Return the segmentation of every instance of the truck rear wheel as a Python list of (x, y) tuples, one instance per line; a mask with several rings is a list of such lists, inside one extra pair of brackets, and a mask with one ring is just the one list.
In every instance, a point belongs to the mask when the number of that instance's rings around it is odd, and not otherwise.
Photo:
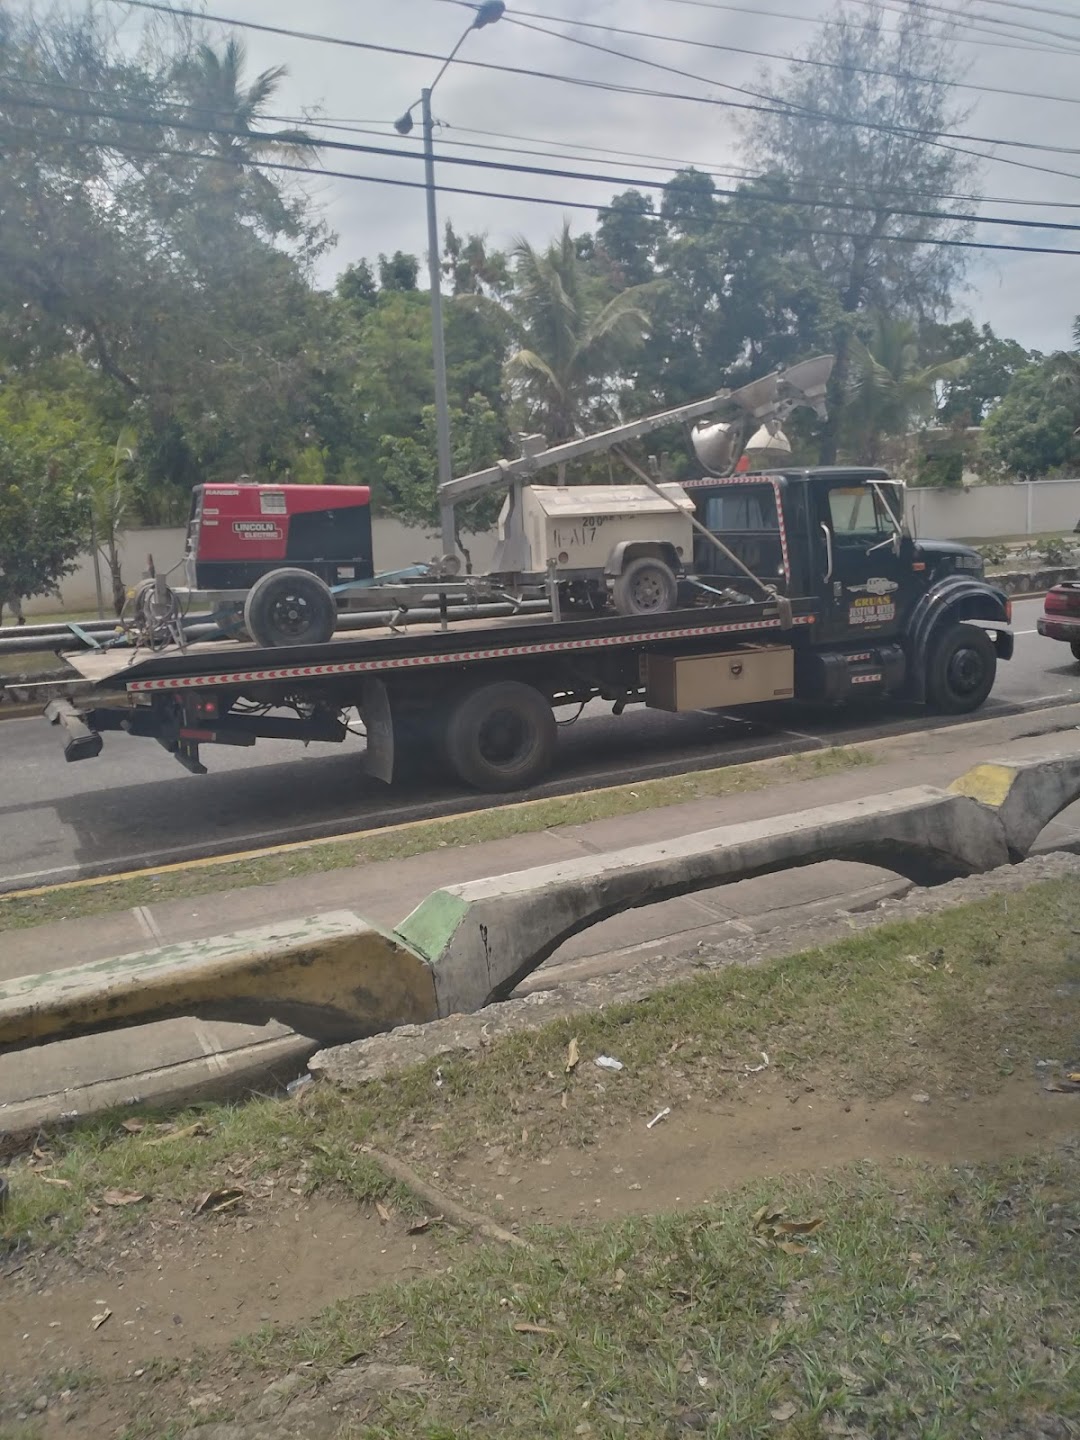
[(947, 628), (934, 647), (929, 658), (926, 680), (927, 699), (935, 709), (948, 714), (961, 714), (973, 712), (983, 704), (991, 692), (996, 676), (997, 655), (994, 645), (986, 631), (974, 625), (959, 623)]
[(542, 694), (530, 686), (514, 681), (504, 681), (486, 685), (462, 695), (449, 716), (445, 742), (448, 761), (456, 776), (470, 787), (486, 792), (502, 792), (525, 788), (539, 780), (552, 765), (558, 731), (551, 706)]
[(629, 562), (615, 580), (613, 590), (614, 604), (617, 611), (624, 616), (643, 616), (670, 612), (676, 608), (678, 596), (678, 584), (674, 573), (663, 561), (651, 556), (641, 556)]
[(284, 568), (267, 573), (259, 579), (248, 593), (244, 607), (244, 627), (258, 645), (273, 648), (325, 643), (332, 638), (337, 624), (337, 606), (329, 587), (319, 578), (309, 572), (294, 568)]

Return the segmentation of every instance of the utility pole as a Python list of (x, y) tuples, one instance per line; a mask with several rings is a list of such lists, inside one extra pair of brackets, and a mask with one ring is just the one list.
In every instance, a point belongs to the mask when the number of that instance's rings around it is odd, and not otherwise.
[[(505, 0), (466, 0), (466, 7), (475, 9), (474, 18), (443, 64), (431, 86), (423, 91), (420, 103), (422, 110), (428, 233), (428, 253), (434, 360), (438, 483), (441, 488), (452, 480), (452, 453), (441, 282), (441, 256), (434, 168), (433, 120), (431, 104), (432, 93), (471, 32), (498, 22), (506, 11)], [(444, 556), (454, 556), (458, 553), (453, 506), (440, 505), (441, 546)], [(414, 127), (413, 112), (415, 104), (394, 123), (394, 128), (400, 136), (407, 136)]]
[[(451, 436), (442, 293), (441, 257), (434, 169), (433, 122), (430, 89), (424, 89), (421, 97), (425, 159), (425, 173), (427, 208), (429, 277), (434, 359), (438, 482), (441, 487), (453, 478)], [(453, 507), (443, 504), (439, 507), (442, 555), (449, 556), (456, 553), (456, 533)]]

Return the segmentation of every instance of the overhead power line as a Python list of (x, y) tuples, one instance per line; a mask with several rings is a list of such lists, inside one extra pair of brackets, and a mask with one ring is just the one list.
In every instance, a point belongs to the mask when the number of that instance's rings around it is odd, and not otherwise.
[[(515, 19), (509, 12), (504, 19), (520, 28), (525, 29), (696, 82), (733, 90), (776, 107), (765, 112), (795, 118), (811, 119), (817, 122), (871, 130), (881, 133), (925, 140), (933, 144), (937, 138), (1067, 155), (1080, 155), (1080, 148), (1054, 145), (951, 131), (929, 132), (912, 127), (841, 116), (786, 101), (781, 97), (732, 85), (676, 67), (584, 39), (580, 37)], [(760, 111), (760, 106), (744, 106), (740, 107)]]
[[(1007, 243), (910, 235), (890, 235), (881, 239), (883, 243), (996, 252), (1080, 256), (1080, 249), (1042, 246), (1028, 246)], [(427, 188), (424, 181), (343, 171), (282, 161), (254, 161), (255, 168), (310, 177), (338, 179), (422, 191)], [(585, 201), (510, 192), (498, 192), (436, 183), (435, 190), (444, 194), (548, 206), (601, 213), (610, 211), (610, 206)], [(128, 141), (114, 142), (109, 147), (119, 152), (156, 158), (174, 157), (197, 162), (235, 166), (235, 161), (227, 156), (162, 146), (137, 146)], [(858, 240), (865, 237), (859, 232), (830, 228), (805, 229), (802, 235), (817, 238)], [(45, 135), (33, 129), (23, 132), (30, 138), (68, 144), (75, 143), (69, 135)], [(726, 228), (761, 232), (761, 225), (756, 222), (724, 219)]]
[[(714, 192), (718, 197), (780, 207), (840, 211), (852, 214), (883, 214), (901, 219), (942, 221), (954, 224), (973, 224), (1080, 233), (1080, 224), (1074, 224), (885, 205), (877, 206), (821, 197), (813, 198), (789, 195), (770, 195), (717, 187)], [(74, 109), (48, 102), (0, 96), (0, 105), (7, 100), (14, 105), (82, 119), (107, 120), (114, 123), (178, 129), (204, 137), (275, 143), (274, 136), (179, 120), (165, 116), (146, 117), (117, 111)], [(548, 179), (632, 186), (641, 189), (665, 190), (670, 182), (649, 178), (617, 176), (519, 164), (460, 156), (443, 156), (442, 164)], [(423, 162), (424, 156), (417, 150), (405, 150), (398, 146), (378, 146), (294, 136), (287, 143), (292, 147), (325, 150)], [(314, 167), (298, 167), (306, 173), (321, 173)], [(80, 143), (80, 137), (65, 137), (67, 143)], [(257, 167), (266, 163), (257, 159), (251, 163)], [(178, 155), (191, 155), (189, 151), (177, 150)]]
[[(657, 42), (823, 69), (840, 70), (880, 77), (934, 83), (931, 78), (914, 72), (845, 64), (813, 57), (792, 56), (712, 41), (693, 39), (689, 37), (635, 29), (565, 16), (553, 15), (515, 8), (511, 13), (512, 17), (548, 22)], [(953, 87), (982, 93), (997, 94), (1019, 98), (1080, 105), (1080, 95), (1068, 96), (1027, 91), (963, 81), (954, 81)], [(439, 3), (462, 4), (465, 0), (439, 0)]]
[[(446, 127), (455, 134), (474, 134), (521, 143), (502, 145), (454, 139), (442, 134), (439, 143), (440, 153), (448, 146), (572, 161), (589, 164), (613, 164), (620, 167), (643, 163), (646, 169), (662, 170), (675, 175), (681, 170), (694, 169), (713, 178), (728, 179), (743, 183), (781, 178), (795, 190), (816, 189), (820, 205), (826, 206), (829, 202), (821, 197), (824, 190), (846, 191), (852, 188), (834, 176), (801, 175), (796, 177), (749, 170), (745, 168), (723, 169), (705, 161), (659, 155), (509, 133), (480, 130), (455, 125)], [(1001, 196), (962, 194), (889, 186), (890, 195), (970, 203), (995, 203), (1022, 207), (1080, 210), (1080, 203)], [(371, 121), (358, 120), (268, 115), (265, 119), (278, 123), (367, 135), (378, 138), (385, 137), (389, 122), (379, 121), (383, 129), (370, 128)], [(523, 148), (533, 146), (560, 146), (561, 150)], [(599, 158), (579, 153), (584, 150), (593, 151)], [(622, 183), (632, 185), (633, 181), (624, 176)]]
[[(723, 0), (663, 0), (663, 3), (679, 5), (701, 10), (731, 12), (759, 17), (779, 19), (797, 23), (805, 23), (830, 28), (845, 24), (860, 29), (872, 29), (871, 25), (848, 21), (842, 22), (829, 18), (760, 9), (750, 4), (723, 3)], [(1013, 49), (1019, 48), (1035, 53), (1053, 54), (1059, 53), (1057, 49), (1048, 45), (1024, 44), (1013, 44), (1004, 39), (973, 39), (965, 37), (965, 43), (982, 47)], [(889, 6), (885, 6), (890, 14), (903, 14)]]
[[(974, 28), (986, 33), (1008, 34), (1010, 30), (1021, 32), (1021, 39), (1032, 35), (1064, 41), (1072, 45), (1080, 44), (1080, 34), (1068, 33), (1026, 21), (1007, 20), (975, 11), (970, 16), (946, 9), (943, 5), (933, 3), (929, 0), (907, 0), (908, 4), (916, 10), (946, 17), (950, 22), (961, 28)], [(873, 3), (873, 0), (860, 0), (860, 3)], [(987, 32), (987, 27), (994, 28)]]
[[(51, 101), (0, 94), (0, 103), (81, 119), (107, 120), (114, 123), (157, 128), (165, 127), (205, 137), (286, 145), (293, 148), (361, 154), (423, 162), (423, 153), (395, 146), (379, 146), (293, 134), (283, 141), (272, 133), (248, 131), (175, 118), (166, 113), (150, 116), (119, 110), (66, 108)], [(903, 219), (915, 219), (1057, 231), (1080, 231), (1080, 225), (1038, 220), (906, 207), (885, 203), (878, 205), (818, 196), (770, 195), (717, 187), (714, 193), (724, 199), (740, 199), (773, 206), (836, 210), (854, 214), (884, 214)], [(600, 174), (461, 156), (441, 156), (442, 164), (504, 173), (556, 179), (632, 186), (636, 188), (665, 190), (670, 182), (648, 178)], [(68, 143), (79, 143), (81, 137), (73, 136)]]
[[(762, 107), (750, 103), (628, 85), (475, 59), (458, 57), (457, 64), (488, 71), (561, 83), (602, 92), (679, 101), (760, 112)], [(334, 44), (376, 53), (397, 55), (428, 60), (441, 64), (446, 57), (435, 53), (384, 45), (246, 21), (167, 4), (159, 0), (112, 0), (117, 3), (158, 12), (310, 41)], [(926, 136), (927, 143), (980, 159), (1071, 179), (1080, 179), (1076, 173), (973, 151)], [(865, 122), (846, 121), (840, 117), (822, 117), (831, 123), (861, 125)], [(765, 112), (799, 116), (800, 111), (789, 109)]]

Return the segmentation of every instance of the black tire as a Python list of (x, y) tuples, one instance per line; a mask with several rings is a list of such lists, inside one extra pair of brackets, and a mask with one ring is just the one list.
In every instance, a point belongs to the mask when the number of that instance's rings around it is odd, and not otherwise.
[(244, 627), (258, 646), (279, 648), (310, 644), (322, 644), (330, 640), (336, 628), (338, 614), (335, 600), (328, 586), (314, 574), (295, 568), (284, 568), (267, 573), (259, 579), (248, 593), (244, 607)]
[(491, 794), (527, 788), (541, 778), (552, 765), (557, 739), (557, 727), (552, 709), (546, 698), (531, 686), (512, 681), (491, 683), (463, 695), (454, 706), (448, 720), (445, 741), (446, 753), (451, 769), (460, 780), (472, 788)]
[(979, 709), (991, 693), (996, 676), (997, 656), (995, 647), (987, 632), (977, 626), (960, 623), (948, 627), (934, 645), (929, 658), (926, 680), (927, 699), (933, 708), (945, 714), (966, 714)]
[(644, 616), (671, 612), (678, 606), (678, 584), (675, 574), (663, 561), (650, 556), (642, 556), (630, 561), (615, 580), (613, 591), (615, 609), (624, 616)]
[(1075, 660), (1080, 661), (1080, 641), (1074, 641), (1070, 643), (1071, 652)]

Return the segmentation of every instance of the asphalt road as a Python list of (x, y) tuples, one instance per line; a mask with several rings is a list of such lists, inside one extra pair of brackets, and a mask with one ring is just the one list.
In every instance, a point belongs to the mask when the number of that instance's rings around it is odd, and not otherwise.
[[(40, 718), (0, 721), (0, 891), (385, 825), (422, 816), (486, 807), (495, 801), (449, 786), (388, 789), (362, 773), (360, 741), (300, 749), (292, 742), (261, 742), (252, 750), (206, 747), (202, 754), (211, 774), (192, 777), (152, 741), (108, 735), (101, 757), (72, 766), (64, 763), (59, 735)], [(635, 709), (616, 719), (599, 701), (562, 732), (558, 778), (532, 794), (552, 794), (816, 748), (824, 742), (863, 740), (950, 723), (911, 706), (869, 706), (840, 713), (809, 706), (769, 706), (739, 717), (700, 712), (675, 716)], [(994, 694), (979, 716), (988, 718), (1015, 710), (1080, 700), (1080, 671), (1066, 647), (1034, 633), (1042, 599), (1015, 603), (1016, 656), (1000, 669)]]

